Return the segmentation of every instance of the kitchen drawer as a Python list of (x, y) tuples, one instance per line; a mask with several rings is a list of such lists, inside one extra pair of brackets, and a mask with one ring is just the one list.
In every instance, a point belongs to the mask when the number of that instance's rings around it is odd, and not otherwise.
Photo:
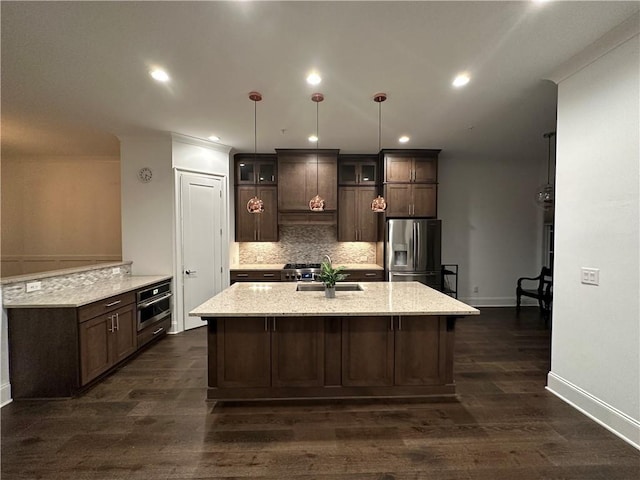
[(281, 270), (231, 270), (230, 275), (230, 279), (231, 283), (237, 282), (258, 281), (264, 281), (277, 282), (281, 281)]
[(150, 326), (137, 333), (137, 347), (140, 348), (145, 345), (154, 340), (163, 337), (170, 330), (171, 326), (171, 316), (170, 316)]
[(384, 270), (346, 270), (343, 272), (349, 275), (345, 281), (355, 282), (356, 281), (384, 281)]
[(89, 304), (78, 309), (78, 318), (80, 323), (103, 314), (111, 312), (124, 306), (135, 302), (135, 292), (128, 292), (116, 296), (110, 297), (100, 301)]

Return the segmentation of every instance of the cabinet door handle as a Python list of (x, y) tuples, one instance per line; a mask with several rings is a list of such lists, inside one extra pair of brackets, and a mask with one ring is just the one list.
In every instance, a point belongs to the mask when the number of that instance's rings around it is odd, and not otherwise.
[(391, 316), (390, 319), (390, 330), (393, 331), (394, 331), (393, 320), (393, 316)]
[(274, 316), (273, 321), (273, 332), (276, 332), (276, 319)]
[(122, 300), (118, 300), (107, 304), (105, 304), (105, 308), (109, 308), (113, 306), (117, 305), (122, 302), (120, 301)]
[(264, 317), (264, 328), (265, 332), (268, 332), (268, 318), (266, 317)]
[(117, 312), (115, 315), (115, 319), (116, 323), (115, 330), (119, 330), (119, 315)]
[(400, 315), (398, 318), (398, 330), (401, 331), (402, 329), (402, 318)]
[(162, 332), (163, 330), (164, 332), (164, 328), (162, 327), (159, 328), (159, 329), (153, 332), (153, 334), (154, 336)]
[(114, 332), (114, 316), (112, 315), (108, 317), (111, 322), (111, 327), (107, 330), (110, 332)]

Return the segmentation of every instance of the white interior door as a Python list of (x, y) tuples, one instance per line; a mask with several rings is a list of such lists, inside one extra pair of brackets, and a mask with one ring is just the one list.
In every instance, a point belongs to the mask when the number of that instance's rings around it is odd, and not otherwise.
[(222, 238), (225, 203), (223, 194), (224, 186), (222, 178), (182, 173), (181, 178), (182, 257), (183, 295), (183, 314), (185, 330), (206, 325), (199, 317), (189, 317), (187, 313), (223, 289), (223, 249)]

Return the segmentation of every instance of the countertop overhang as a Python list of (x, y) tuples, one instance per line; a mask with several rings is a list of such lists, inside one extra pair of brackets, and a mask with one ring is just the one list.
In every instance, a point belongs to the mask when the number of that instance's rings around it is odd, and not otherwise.
[(338, 291), (335, 298), (326, 298), (323, 291), (309, 292), (297, 292), (297, 282), (261, 282), (257, 283), (236, 283), (205, 302), (190, 312), (190, 316), (205, 317), (231, 317), (260, 316), (271, 317), (302, 316), (385, 316), (389, 315), (440, 316), (456, 316), (479, 315), (479, 310), (418, 282), (361, 282), (362, 291)]

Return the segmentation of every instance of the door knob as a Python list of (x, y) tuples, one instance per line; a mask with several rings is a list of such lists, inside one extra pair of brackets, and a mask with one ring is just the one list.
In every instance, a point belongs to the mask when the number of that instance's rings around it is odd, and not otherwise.
[(188, 275), (195, 274), (198, 272), (194, 270), (186, 270), (185, 273)]

